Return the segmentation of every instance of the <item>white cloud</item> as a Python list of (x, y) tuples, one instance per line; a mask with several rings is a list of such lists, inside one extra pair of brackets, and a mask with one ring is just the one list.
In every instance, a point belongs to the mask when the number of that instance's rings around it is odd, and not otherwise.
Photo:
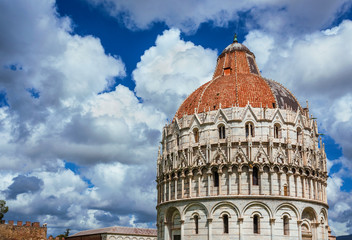
[(140, 62), (137, 64), (137, 68), (133, 72), (133, 77), (136, 83), (136, 94), (142, 98), (145, 105), (156, 107), (166, 114), (170, 118), (172, 118), (178, 107), (189, 94), (205, 82), (210, 81), (215, 67), (217, 54), (215, 51), (198, 46), (196, 46), (191, 42), (186, 42), (180, 39), (180, 31), (176, 29), (171, 29), (163, 32), (163, 34), (158, 36), (155, 45), (144, 52)]
[(307, 2), (303, 0), (293, 1), (280, 1), (276, 0), (254, 1), (238, 1), (235, 3), (230, 0), (221, 1), (221, 3), (208, 0), (203, 1), (177, 0), (167, 1), (157, 0), (145, 1), (141, 0), (137, 1), (119, 0), (85, 0), (96, 6), (103, 6), (110, 15), (122, 20), (126, 26), (132, 29), (145, 29), (157, 22), (163, 22), (170, 27), (180, 28), (183, 32), (195, 32), (203, 22), (211, 22), (216, 26), (226, 26), (231, 21), (238, 20), (240, 15), (247, 12), (245, 20), (248, 28), (254, 28), (259, 26), (269, 32), (282, 33), (283, 31), (300, 33), (322, 28), (327, 26), (335, 19), (334, 17), (344, 11), (350, 2), (346, 0), (341, 1), (335, 0), (315, 0)]
[[(341, 166), (341, 170), (333, 175), (328, 182), (328, 195), (330, 207), (329, 211), (332, 227), (338, 235), (352, 232), (350, 225), (351, 221), (351, 210), (347, 206), (352, 204), (352, 193), (341, 190), (345, 184), (343, 179), (351, 179), (352, 161), (352, 148), (350, 143), (352, 134), (352, 97), (351, 93), (352, 85), (351, 78), (352, 52), (348, 44), (352, 39), (352, 21), (346, 20), (334, 28), (307, 33), (303, 36), (288, 36), (284, 42), (282, 37), (263, 30), (250, 31), (246, 38), (245, 44), (255, 53), (264, 77), (268, 77), (280, 82), (294, 93), (304, 107), (304, 100), (308, 99), (311, 113), (317, 118), (320, 131), (332, 137), (336, 143), (342, 147), (343, 156), (339, 160), (329, 161), (329, 169), (335, 164)], [(345, 226), (345, 231), (341, 231), (341, 226)], [(264, 39), (264, 48), (262, 42), (257, 39)]]
[[(0, 3), (0, 19), (1, 41), (0, 71), (1, 91), (5, 92), (8, 105), (0, 108), (0, 174), (3, 180), (0, 185), (0, 198), (11, 196), (7, 203), (10, 208), (7, 218), (19, 217), (24, 220), (47, 222), (50, 234), (65, 228), (80, 230), (87, 228), (103, 227), (110, 220), (117, 224), (119, 219), (133, 214), (136, 224), (150, 223), (154, 220), (155, 212), (155, 162), (161, 127), (165, 120), (165, 115), (151, 106), (143, 105), (130, 89), (120, 85), (110, 92), (100, 93), (110, 86), (113, 79), (125, 77), (125, 66), (120, 58), (106, 53), (99, 39), (92, 36), (83, 37), (72, 33), (70, 19), (58, 17), (54, 1), (39, 0), (33, 8), (33, 3), (21, 0)], [(20, 188), (18, 181), (32, 180), (31, 191)], [(76, 164), (80, 170), (76, 173), (66, 168), (63, 160)], [(116, 205), (116, 199), (121, 203)], [(125, 192), (125, 197), (120, 192)]]

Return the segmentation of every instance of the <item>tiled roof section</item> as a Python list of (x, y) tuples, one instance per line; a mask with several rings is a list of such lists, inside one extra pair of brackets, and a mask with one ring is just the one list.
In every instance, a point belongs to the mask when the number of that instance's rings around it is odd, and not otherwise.
[(246, 46), (242, 44), (237, 42), (233, 42), (233, 43), (227, 46), (220, 55), (219, 57), (221, 57), (223, 54), (236, 51), (239, 51), (248, 53), (254, 56), (254, 55)]
[(266, 81), (269, 85), (275, 97), (278, 104), (278, 107), (282, 109), (291, 109), (296, 112), (299, 108), (302, 112), (302, 109), (298, 101), (297, 100), (292, 93), (280, 84), (272, 80), (266, 79), (265, 78)]
[(88, 230), (82, 231), (70, 236), (70, 237), (85, 236), (89, 235), (106, 234), (111, 234), (128, 235), (147, 236), (157, 236), (157, 230), (155, 229), (135, 228), (127, 227), (113, 226), (115, 227), (109, 227), (105, 228)]
[(259, 107), (291, 109), (295, 111), (300, 107), (299, 103), (289, 91), (279, 84), (273, 81), (262, 78), (255, 60), (254, 54), (249, 51), (247, 47), (239, 43), (235, 42), (227, 47), (218, 58), (217, 65), (212, 80), (195, 90), (181, 105), (176, 113), (175, 117), (180, 118), (184, 115), (189, 115), (194, 114), (195, 110), (199, 113), (205, 112), (211, 110), (216, 110), (220, 108), (228, 108), (234, 106), (245, 107), (248, 103), (253, 107)]

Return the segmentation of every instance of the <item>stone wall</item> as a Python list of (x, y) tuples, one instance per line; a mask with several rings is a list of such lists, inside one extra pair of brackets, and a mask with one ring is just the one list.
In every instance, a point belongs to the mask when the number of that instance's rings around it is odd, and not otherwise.
[(5, 220), (2, 220), (0, 226), (0, 240), (46, 240), (47, 229), (46, 225), (41, 227), (39, 222), (35, 222), (31, 223), (32, 222), (26, 221), (23, 225), (23, 221), (17, 221), (17, 225), (14, 225), (14, 221), (8, 221), (7, 225), (5, 221)]

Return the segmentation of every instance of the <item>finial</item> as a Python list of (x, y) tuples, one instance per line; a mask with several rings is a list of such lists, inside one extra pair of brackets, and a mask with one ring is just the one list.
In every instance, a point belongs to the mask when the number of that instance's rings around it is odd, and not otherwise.
[(235, 34), (233, 42), (235, 43), (238, 43), (237, 36), (236, 32)]

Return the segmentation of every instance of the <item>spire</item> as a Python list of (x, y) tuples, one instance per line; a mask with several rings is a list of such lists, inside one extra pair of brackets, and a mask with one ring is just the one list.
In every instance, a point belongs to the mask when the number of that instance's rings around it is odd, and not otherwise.
[(233, 42), (235, 43), (238, 43), (237, 36), (236, 32), (235, 34)]

